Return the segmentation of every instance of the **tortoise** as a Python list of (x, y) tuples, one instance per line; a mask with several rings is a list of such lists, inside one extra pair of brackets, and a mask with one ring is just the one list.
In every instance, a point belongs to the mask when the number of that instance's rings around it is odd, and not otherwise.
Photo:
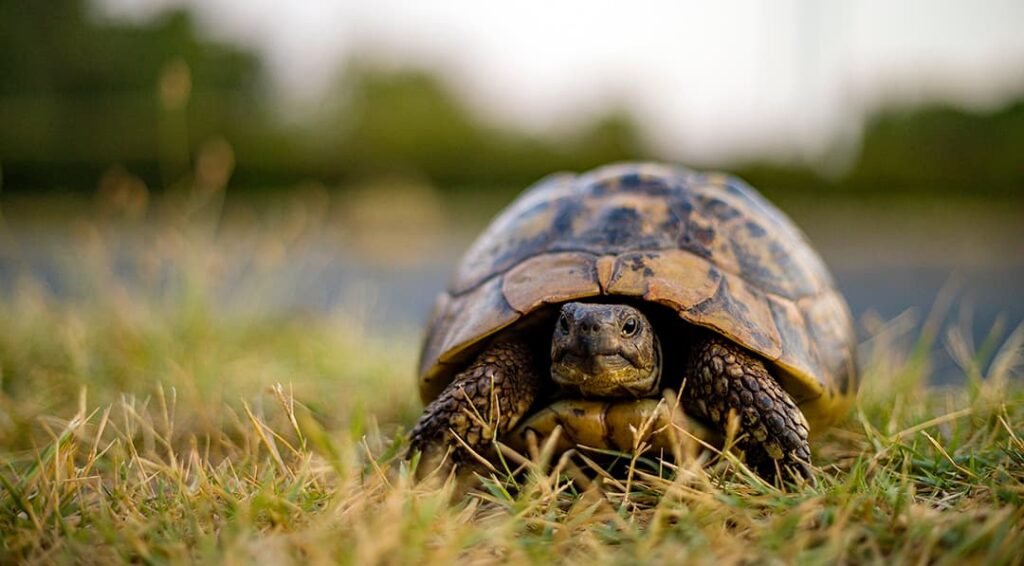
[(656, 163), (627, 163), (604, 166), (580, 175), (560, 173), (542, 179), (499, 214), (463, 257), (447, 290), (438, 297), (428, 324), (419, 365), (419, 393), (427, 407), (410, 435), (410, 453), (449, 454), (454, 463), (493, 453), (494, 440), (513, 443), (531, 433), (549, 434), (560, 425), (569, 443), (627, 450), (640, 421), (652, 414), (665, 390), (675, 390), (697, 437), (721, 438), (733, 417), (739, 424), (736, 443), (750, 467), (766, 479), (811, 477), (809, 438), (844, 415), (858, 387), (855, 334), (848, 308), (824, 263), (798, 228), (753, 188), (735, 177)]

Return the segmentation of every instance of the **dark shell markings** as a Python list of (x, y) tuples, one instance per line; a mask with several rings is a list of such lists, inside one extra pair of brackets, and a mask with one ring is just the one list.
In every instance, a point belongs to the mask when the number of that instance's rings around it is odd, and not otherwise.
[(447, 291), (438, 297), (420, 362), (421, 396), (428, 401), (440, 392), (465, 358), (493, 335), (543, 306), (601, 295), (629, 297), (670, 307), (685, 321), (714, 330), (766, 359), (780, 369), (780, 380), (814, 425), (829, 423), (845, 406), (856, 389), (855, 338), (847, 308), (822, 260), (786, 216), (745, 183), (728, 175), (699, 173), (684, 168), (652, 164), (626, 164), (603, 167), (578, 176), (563, 174), (550, 176), (528, 190), (499, 215), (466, 253)]

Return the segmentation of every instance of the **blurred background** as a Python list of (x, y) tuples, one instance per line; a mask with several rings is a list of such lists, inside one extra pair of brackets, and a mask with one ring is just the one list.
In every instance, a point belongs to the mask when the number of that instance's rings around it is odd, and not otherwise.
[(826, 257), (866, 339), (893, 325), (957, 326), (957, 339), (935, 342), (937, 376), (949, 374), (964, 344), (981, 349), (1024, 321), (1024, 2), (993, 1), (778, 2), (519, 2), (502, 5), (456, 0), (425, 3), (219, 0), (0, 0), (0, 299), (7, 310), (27, 296), (35, 300), (128, 309), (110, 296), (133, 297), (174, 310), (201, 300), (215, 317), (270, 320), (342, 316), (368, 335), (414, 343), (433, 300), (460, 254), (493, 214), (531, 182), (553, 171), (586, 169), (617, 160), (654, 159), (738, 173), (788, 212)]

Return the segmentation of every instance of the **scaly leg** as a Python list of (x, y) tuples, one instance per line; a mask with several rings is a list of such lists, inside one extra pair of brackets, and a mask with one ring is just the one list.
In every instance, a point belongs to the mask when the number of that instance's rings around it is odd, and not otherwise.
[(763, 362), (739, 346), (716, 336), (703, 339), (694, 346), (688, 361), (687, 376), (688, 380), (684, 393), (688, 406), (725, 431), (731, 410), (740, 417), (740, 437), (738, 447), (744, 451), (747, 462), (759, 475), (773, 482), (779, 470), (787, 480), (795, 474), (811, 480), (807, 421), (790, 396), (769, 372)]
[(444, 391), (427, 406), (411, 433), (409, 455), (419, 451), (424, 455), (419, 469), (421, 474), (431, 471), (450, 448), (452, 461), (456, 463), (473, 461), (473, 457), (466, 452), (466, 446), (482, 456), (488, 455), (493, 440), (512, 429), (533, 403), (538, 394), (541, 381), (530, 350), (525, 344), (513, 340), (492, 345), (477, 357), (473, 364), (456, 376)]

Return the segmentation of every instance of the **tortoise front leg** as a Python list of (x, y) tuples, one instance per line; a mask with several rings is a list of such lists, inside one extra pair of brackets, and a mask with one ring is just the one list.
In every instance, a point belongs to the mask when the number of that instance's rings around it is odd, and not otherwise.
[(796, 475), (812, 480), (807, 420), (790, 396), (768, 371), (763, 362), (736, 344), (715, 336), (701, 339), (694, 347), (688, 360), (687, 384), (684, 390), (684, 398), (691, 410), (707, 418), (724, 432), (730, 413), (734, 411), (740, 418), (738, 446), (745, 454), (747, 463), (760, 475), (772, 482), (781, 470), (786, 478)]
[(475, 459), (467, 451), (467, 447), (483, 457), (487, 455), (494, 439), (509, 431), (530, 408), (538, 394), (541, 381), (529, 348), (519, 341), (506, 341), (489, 346), (465, 371), (458, 374), (441, 394), (425, 408), (424, 413), (411, 432), (409, 455), (422, 451), (421, 474), (432, 470), (449, 449), (453, 463), (467, 462)]

